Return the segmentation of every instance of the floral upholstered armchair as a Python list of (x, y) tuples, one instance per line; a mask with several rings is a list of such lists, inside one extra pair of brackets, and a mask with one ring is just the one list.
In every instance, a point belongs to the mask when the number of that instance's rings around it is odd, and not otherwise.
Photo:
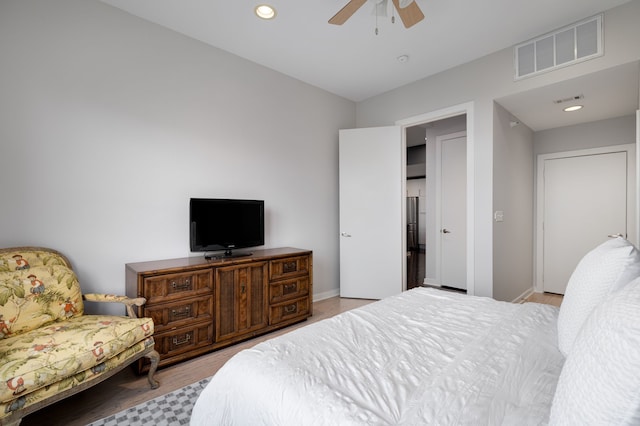
[[(30, 247), (0, 249), (0, 425), (18, 424), (25, 415), (96, 384), (111, 376), (142, 357), (148, 357), (151, 361), (148, 379), (152, 389), (160, 385), (153, 379), (159, 360), (159, 354), (154, 349), (154, 324), (150, 318), (136, 318), (133, 307), (144, 305), (145, 298), (130, 299), (123, 296), (88, 294), (82, 295), (77, 278), (65, 256), (55, 250)], [(101, 315), (85, 315), (83, 301), (121, 302), (126, 306), (128, 316)]]

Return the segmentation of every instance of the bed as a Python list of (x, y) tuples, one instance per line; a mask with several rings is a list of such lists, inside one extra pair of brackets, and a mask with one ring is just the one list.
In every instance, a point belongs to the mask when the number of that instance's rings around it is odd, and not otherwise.
[[(576, 410), (590, 412), (580, 404), (604, 398), (592, 389), (579, 402), (572, 396), (573, 388), (595, 385), (589, 379), (607, 381), (607, 375), (592, 374), (585, 378), (580, 356), (568, 356), (574, 346), (584, 345), (582, 335), (576, 336), (572, 327), (559, 327), (559, 322), (570, 324), (574, 319), (570, 304), (566, 314), (556, 307), (532, 303), (517, 304), (426, 288), (417, 288), (307, 326), (259, 344), (236, 355), (218, 371), (196, 401), (191, 418), (191, 425), (522, 425), (570, 424)], [(622, 275), (600, 266), (612, 278), (607, 281), (589, 268), (576, 278), (608, 284), (602, 300), (621, 288), (640, 274), (640, 267)], [(640, 325), (640, 279), (629, 291), (616, 299), (609, 311), (619, 312), (621, 303), (631, 303)], [(636, 355), (631, 364), (613, 356), (621, 362), (640, 378), (640, 357)], [(634, 380), (628, 387), (630, 398), (638, 399), (640, 387)], [(600, 264), (608, 258), (595, 249), (590, 261)], [(633, 262), (640, 266), (637, 250), (625, 242), (626, 252), (634, 251)], [(596, 305), (604, 304), (581, 295), (575, 298)], [(570, 288), (585, 288), (570, 281), (565, 298), (570, 296)], [(612, 342), (608, 342), (603, 356), (609, 359)], [(607, 414), (608, 407), (599, 407), (594, 415)], [(578, 311), (585, 311), (585, 305), (578, 303)], [(565, 369), (571, 372), (571, 377), (563, 377)], [(610, 242), (605, 252), (613, 251)], [(591, 334), (586, 340), (593, 346)], [(626, 396), (614, 395), (618, 401)]]

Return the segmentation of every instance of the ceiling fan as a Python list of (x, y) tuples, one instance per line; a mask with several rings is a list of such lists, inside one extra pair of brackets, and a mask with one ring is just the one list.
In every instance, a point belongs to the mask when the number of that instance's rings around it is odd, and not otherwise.
[[(424, 15), (415, 0), (391, 0), (406, 29), (409, 28), (424, 19)], [(373, 2), (378, 10), (386, 11), (387, 0), (350, 0), (342, 9), (331, 18), (328, 22), (335, 25), (341, 25), (347, 21), (354, 13), (368, 1)]]

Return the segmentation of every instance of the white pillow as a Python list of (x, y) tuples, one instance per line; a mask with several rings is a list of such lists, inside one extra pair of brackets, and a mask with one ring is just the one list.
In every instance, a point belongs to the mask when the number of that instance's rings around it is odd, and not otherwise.
[(550, 425), (640, 425), (640, 279), (636, 279), (622, 289), (611, 296), (595, 309), (585, 323), (577, 337), (571, 352), (565, 362), (554, 397), (550, 417)]
[(560, 309), (558, 320), (558, 345), (561, 352), (567, 356), (580, 329), (592, 310), (610, 294), (618, 290), (634, 279), (640, 276), (640, 252), (630, 243), (621, 237), (617, 237), (603, 243), (585, 255), (579, 263), (570, 277)]

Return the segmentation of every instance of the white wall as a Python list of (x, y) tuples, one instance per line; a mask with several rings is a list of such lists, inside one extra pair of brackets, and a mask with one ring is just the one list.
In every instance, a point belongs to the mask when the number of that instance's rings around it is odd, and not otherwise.
[(94, 0), (3, 0), (0, 4), (0, 171), (2, 210), (0, 225), (0, 246), (31, 245), (51, 246), (67, 254), (76, 268), (85, 291), (124, 293), (124, 265), (128, 262), (188, 256), (188, 201), (191, 196), (265, 199), (266, 214), (266, 247), (292, 246), (314, 250), (314, 291), (316, 298), (338, 294), (338, 129), (355, 127), (355, 104), (286, 76), (135, 17)]
[[(499, 300), (512, 301), (531, 290), (533, 284), (534, 222), (534, 159), (533, 150), (534, 132), (524, 124), (511, 125), (511, 121), (520, 121), (496, 102), (494, 114), (494, 138), (493, 209), (494, 213), (493, 236), (494, 245), (493, 272), (494, 280), (493, 297)], [(502, 212), (503, 221), (495, 221), (495, 211)]]
[(475, 265), (474, 276), (475, 294), (489, 296), (493, 294), (493, 190), (494, 131), (493, 127), (494, 99), (533, 89), (640, 59), (640, 25), (636, 25), (640, 18), (640, 1), (636, 0), (605, 12), (604, 30), (605, 56), (515, 82), (513, 78), (513, 49), (509, 48), (361, 102), (357, 106), (357, 127), (367, 127), (389, 125), (401, 120), (469, 102), (473, 102), (473, 120), (468, 131), (474, 139), (474, 149), (473, 174), (475, 187), (474, 250)]
[(635, 139), (635, 133), (636, 119), (634, 115), (620, 117), (576, 125), (557, 128), (540, 131), (534, 133), (534, 153), (535, 155), (601, 147), (634, 143)]

